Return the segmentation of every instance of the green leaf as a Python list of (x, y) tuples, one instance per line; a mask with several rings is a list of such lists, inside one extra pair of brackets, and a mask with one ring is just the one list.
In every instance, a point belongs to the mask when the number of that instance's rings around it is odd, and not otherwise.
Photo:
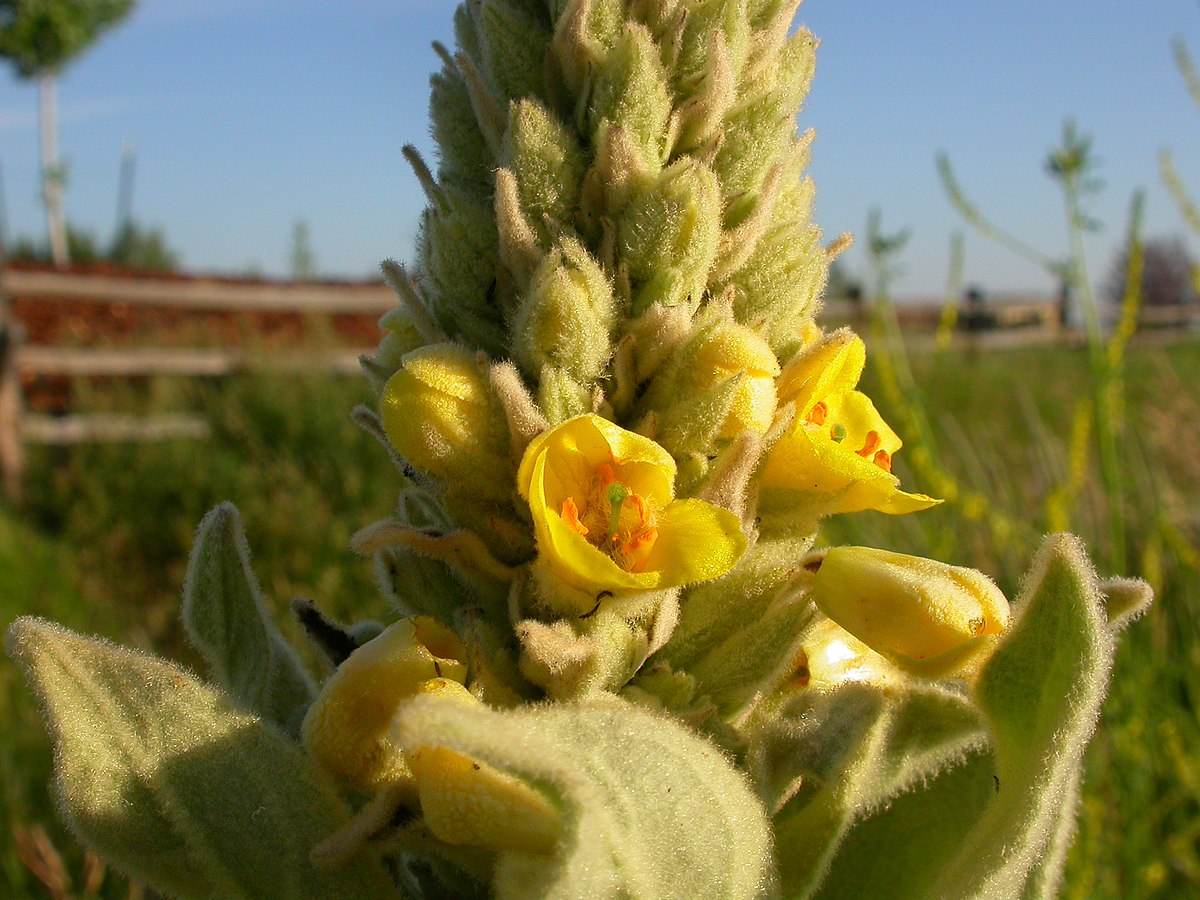
[(189, 638), (206, 659), (214, 681), (237, 703), (296, 735), (304, 714), (316, 693), (313, 680), (269, 616), (250, 563), (250, 554), (237, 509), (225, 502), (208, 513), (199, 525), (184, 584), (182, 617)]
[[(1069, 535), (1047, 537), (1036, 558), (1017, 609), (1018, 619), (981, 673), (975, 689), (976, 702), (983, 710), (994, 746), (1000, 789), (933, 891), (938, 895), (1019, 895), (1033, 867), (1045, 856), (1063, 827), (1060, 813), (1072, 804), (1083, 755), (1095, 727), (1108, 684), (1114, 648), (1097, 580), (1081, 542)], [(1054, 875), (1042, 872), (1038, 879), (1053, 882)]]
[(185, 897), (257, 898), (314, 896), (373, 897), (395, 896), (395, 889), (377, 859), (362, 858), (342, 870), (318, 870), (308, 861), (311, 848), (350, 820), (349, 810), (296, 745), (262, 720), (234, 708), (220, 695), (175, 665), (101, 641), (82, 637), (41, 620), (22, 617), (8, 631), (7, 650), (23, 667), (45, 710), (56, 745), (56, 778), (65, 816), (80, 838), (131, 876), (169, 894)]
[(836, 877), (852, 879), (855, 872), (865, 872), (867, 880), (844, 895), (833, 891), (828, 896), (891, 896), (886, 874), (890, 869), (891, 845), (869, 844), (866, 859), (844, 864), (843, 855), (854, 852), (860, 829), (872, 821), (871, 813), (887, 804), (908, 803), (903, 792), (917, 784), (919, 793), (943, 771), (956, 765), (984, 743), (980, 721), (966, 696), (935, 685), (904, 686), (848, 682), (828, 693), (796, 690), (775, 716), (763, 715), (750, 728), (749, 765), (762, 796), (770, 808), (777, 808), (776, 834), (785, 892), (790, 896), (808, 896), (823, 881), (830, 866), (835, 874), (844, 866), (850, 874)]
[(440, 702), (435, 698), (417, 698), (401, 708), (393, 728), (396, 741), (407, 747), (443, 746), (496, 767), (547, 793), (562, 811), (566, 829), (552, 856), (503, 850), (497, 856), (493, 893), (504, 900), (551, 897), (758, 898), (773, 891), (769, 828), (762, 807), (741, 775), (714, 746), (672, 721), (613, 698), (500, 711)]
[(900, 898), (965, 897), (960, 893), (941, 894), (932, 889), (931, 881), (970, 831), (995, 792), (994, 765), (991, 755), (983, 751), (972, 755), (965, 764), (955, 766), (893, 799), (885, 809), (850, 828), (819, 889), (809, 896), (834, 900), (849, 897)]
[[(887, 791), (859, 807), (868, 814), (851, 826), (816, 895), (823, 897), (865, 896), (897, 898), (954, 897), (1040, 897), (1054, 895), (1073, 830), (1082, 756), (1095, 725), (1106, 688), (1113, 650), (1101, 592), (1080, 542), (1068, 535), (1048, 537), (1036, 558), (1015, 611), (1016, 620), (980, 674), (972, 692), (992, 748), (985, 750), (968, 712), (955, 726), (952, 715), (913, 707), (905, 729), (894, 719), (893, 735), (909, 734), (892, 748), (907, 767), (920, 762), (921, 748), (937, 744), (936, 728), (962, 736), (957, 755), (942, 756), (942, 773), (930, 778), (931, 769), (893, 773), (894, 785), (908, 791), (892, 797)], [(787, 860), (793, 836), (780, 830), (780, 855)], [(966, 765), (945, 769), (967, 754)], [(885, 799), (887, 807), (871, 813)]]

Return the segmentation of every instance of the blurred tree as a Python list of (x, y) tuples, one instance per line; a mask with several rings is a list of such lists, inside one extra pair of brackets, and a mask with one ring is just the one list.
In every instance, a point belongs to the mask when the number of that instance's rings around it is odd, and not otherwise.
[(124, 224), (114, 239), (107, 256), (110, 261), (133, 268), (156, 271), (175, 271), (179, 266), (179, 258), (177, 253), (168, 246), (162, 228), (143, 228), (131, 220)]
[[(167, 243), (161, 228), (144, 228), (130, 221), (117, 235), (107, 249), (103, 249), (93, 232), (67, 225), (67, 242), (71, 260), (78, 263), (91, 263), (108, 261), (132, 268), (155, 271), (173, 271), (179, 268), (179, 256)], [(45, 239), (38, 241), (26, 235), (15, 237), (8, 249), (8, 258), (19, 261), (51, 262), (52, 258), (50, 247)]]
[(58, 156), (55, 91), (57, 75), (104, 32), (124, 18), (133, 7), (135, 0), (0, 0), (0, 57), (11, 60), (20, 78), (36, 80), (39, 93), (40, 151), (49, 240), (55, 266), (64, 267), (70, 258), (67, 230), (62, 204), (64, 171)]
[(292, 279), (297, 281), (310, 280), (316, 276), (316, 261), (314, 252), (312, 248), (309, 228), (306, 221), (300, 219), (294, 223), (291, 236), (290, 263), (290, 274)]
[[(95, 235), (91, 231), (67, 225), (65, 237), (69, 259), (82, 263), (92, 263), (102, 258)], [(8, 250), (8, 259), (22, 261), (48, 262), (52, 261), (51, 247), (45, 239), (38, 241), (27, 235), (21, 235), (14, 238)]]
[[(1183, 242), (1178, 236), (1151, 238), (1145, 245), (1141, 289), (1142, 303), (1154, 306), (1189, 304), (1197, 301), (1197, 294), (1193, 279), (1194, 263)], [(1128, 263), (1128, 248), (1116, 252), (1104, 289), (1104, 298), (1108, 303), (1119, 306), (1125, 293)]]

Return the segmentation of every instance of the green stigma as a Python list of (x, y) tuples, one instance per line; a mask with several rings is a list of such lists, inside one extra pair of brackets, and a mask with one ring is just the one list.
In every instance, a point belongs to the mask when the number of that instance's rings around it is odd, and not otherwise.
[(621, 506), (630, 493), (629, 489), (623, 484), (619, 482), (612, 482), (607, 489), (607, 497), (611, 507), (608, 539), (610, 543), (617, 533), (619, 525)]

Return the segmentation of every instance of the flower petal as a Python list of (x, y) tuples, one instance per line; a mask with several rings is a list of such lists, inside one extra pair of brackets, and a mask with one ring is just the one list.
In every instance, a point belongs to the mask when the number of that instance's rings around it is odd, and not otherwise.
[(779, 378), (777, 386), (780, 403), (795, 402), (799, 416), (803, 417), (816, 402), (828, 396), (840, 394), (853, 389), (857, 383), (865, 366), (865, 346), (860, 338), (848, 329), (841, 329), (803, 351), (784, 368)]
[(640, 568), (657, 570), (660, 574), (659, 587), (673, 587), (716, 578), (728, 572), (746, 550), (747, 541), (737, 517), (727, 510), (699, 500), (676, 500), (658, 514), (658, 538)]
[(826, 401), (829, 410), (827, 424), (836, 422), (845, 428), (846, 436), (841, 443), (848, 449), (856, 452), (863, 447), (869, 433), (874, 432), (878, 439), (877, 449), (881, 449), (893, 456), (902, 446), (902, 441), (884, 420), (868, 396), (858, 391), (848, 391), (842, 394), (829, 397)]
[(881, 504), (870, 508), (892, 515), (902, 515), (927, 509), (940, 504), (945, 501), (927, 495), (896, 490), (888, 499)]
[(675, 461), (665, 449), (650, 439), (624, 429), (598, 415), (586, 414), (569, 420), (535, 438), (526, 450), (518, 472), (518, 489), (522, 497), (529, 499), (534, 465), (540, 455), (549, 451), (554, 461), (547, 474), (555, 480), (549, 485), (548, 494), (553, 501), (558, 493), (585, 486), (593, 476), (596, 467), (602, 463), (648, 463), (648, 467), (637, 467), (639, 483), (630, 485), (636, 492), (659, 498), (665, 503), (673, 497), (673, 484), (676, 471)]

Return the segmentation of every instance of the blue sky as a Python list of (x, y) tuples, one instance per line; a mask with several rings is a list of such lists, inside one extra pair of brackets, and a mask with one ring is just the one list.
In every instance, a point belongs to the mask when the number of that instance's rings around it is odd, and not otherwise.
[[(118, 166), (126, 140), (137, 146), (136, 219), (163, 228), (189, 269), (285, 273), (292, 225), (306, 221), (320, 270), (345, 275), (370, 275), (382, 257), (409, 257), (422, 196), (399, 151), (407, 141), (430, 153), (426, 116), (427, 76), (438, 65), (429, 42), (450, 39), (451, 0), (143, 0), (131, 18), (66, 71), (59, 89), (61, 148), (70, 168), (66, 200), (69, 219), (108, 238), (114, 225)], [(936, 152), (948, 152), (968, 193), (993, 220), (1054, 256), (1066, 246), (1060, 198), (1042, 163), (1069, 115), (1094, 139), (1106, 188), (1089, 209), (1106, 227), (1089, 242), (1093, 274), (1101, 278), (1125, 232), (1130, 198), (1138, 186), (1148, 189), (1147, 233), (1184, 233), (1184, 226), (1158, 176), (1157, 151), (1170, 146), (1184, 180), (1200, 195), (1200, 111), (1194, 109), (1172, 60), (1170, 40), (1180, 35), (1200, 60), (1200, 3), (1189, 0), (806, 0), (798, 17), (822, 40), (814, 89), (800, 123), (817, 128), (812, 170), (818, 186), (817, 220), (829, 235), (863, 230), (870, 207), (881, 208), (885, 229), (912, 227), (898, 294), (936, 296), (944, 289), (951, 233), (962, 226), (941, 192), (934, 164)], [(36, 181), (36, 91), (5, 72), (0, 78), (0, 155), (9, 234), (42, 234), (43, 222)], [(1051, 289), (1041, 270), (968, 233), (965, 278), (994, 292)], [(864, 265), (856, 249), (846, 259), (852, 271)]]

